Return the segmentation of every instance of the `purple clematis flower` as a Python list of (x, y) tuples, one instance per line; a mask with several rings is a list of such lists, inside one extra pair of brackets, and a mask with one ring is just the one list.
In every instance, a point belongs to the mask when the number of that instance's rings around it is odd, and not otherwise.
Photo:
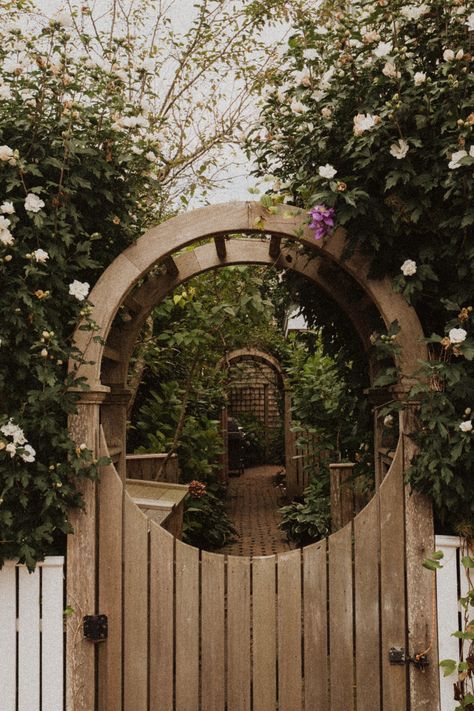
[(321, 239), (330, 233), (334, 227), (334, 220), (335, 212), (334, 208), (329, 208), (324, 205), (315, 205), (309, 212), (310, 218), (311, 216), (310, 228), (314, 230), (315, 239)]

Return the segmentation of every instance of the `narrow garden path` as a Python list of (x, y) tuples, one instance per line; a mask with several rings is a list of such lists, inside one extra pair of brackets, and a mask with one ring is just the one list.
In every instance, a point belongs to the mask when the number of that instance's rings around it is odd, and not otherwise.
[(277, 472), (281, 471), (281, 466), (268, 465), (246, 469), (243, 475), (239, 477), (230, 477), (229, 482), (227, 505), (227, 511), (239, 535), (236, 541), (223, 547), (217, 552), (235, 555), (245, 555), (262, 556), (287, 551), (292, 549), (284, 534), (278, 527), (280, 516), (278, 509), (284, 503), (279, 501), (279, 490), (273, 486), (272, 479)]

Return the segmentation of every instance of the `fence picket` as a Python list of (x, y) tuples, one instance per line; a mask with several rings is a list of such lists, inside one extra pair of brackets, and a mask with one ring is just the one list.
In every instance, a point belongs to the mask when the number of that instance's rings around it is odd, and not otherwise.
[(8, 560), (0, 571), (0, 631), (0, 684), (2, 707), (2, 711), (15, 711), (16, 707), (16, 657), (17, 653), (16, 636), (16, 567), (14, 562)]
[(201, 676), (202, 682), (201, 691), (203, 701), (201, 706), (208, 711), (222, 711), (225, 707), (225, 560), (223, 555), (208, 553), (203, 550), (201, 563), (202, 585), (201, 631), (201, 651), (202, 661)]
[(252, 562), (252, 603), (253, 655), (253, 687), (254, 709), (260, 711), (274, 711), (277, 706), (277, 682), (276, 678), (277, 664), (276, 633), (276, 577), (275, 556), (255, 557)]
[(227, 615), (227, 711), (250, 711), (251, 665), (250, 630), (250, 559), (246, 557), (240, 557), (228, 556), (227, 561), (227, 602), (228, 606)]
[(303, 548), (303, 565), (304, 633), (304, 681), (305, 711), (328, 711), (328, 672), (327, 591), (327, 540)]
[(295, 708), (301, 708), (302, 700), (302, 636), (301, 621), (302, 617), (301, 596), (301, 553), (300, 549), (277, 555), (278, 585), (278, 661), (279, 711), (291, 711)]
[(173, 677), (174, 637), (174, 538), (166, 531), (155, 523), (151, 521), (150, 536), (150, 618), (149, 622), (150, 630), (150, 711), (173, 711), (173, 692), (174, 681)]
[(63, 603), (63, 558), (59, 556), (55, 557), (51, 556), (46, 558), (40, 568), (41, 572), (42, 601), (41, 614), (41, 707), (46, 711), (63, 711), (63, 619), (62, 615)]
[(19, 566), (18, 620), (18, 711), (31, 711), (39, 708), (40, 702), (40, 598), (39, 594), (40, 586), (40, 575), (38, 567), (34, 573), (29, 573), (25, 566)]
[[(354, 669), (353, 630), (353, 600), (352, 565), (352, 524), (348, 524), (343, 528), (329, 537), (329, 609), (330, 631), (330, 707), (331, 711), (352, 711), (354, 703), (353, 673)], [(393, 708), (402, 709), (402, 706)]]
[(176, 539), (176, 626), (175, 630), (176, 638), (176, 711), (198, 711), (199, 701), (199, 550)]

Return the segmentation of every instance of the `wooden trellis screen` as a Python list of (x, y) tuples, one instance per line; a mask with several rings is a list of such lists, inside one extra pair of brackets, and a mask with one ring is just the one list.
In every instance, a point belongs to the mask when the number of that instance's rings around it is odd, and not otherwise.
[(400, 444), (393, 465), (377, 496), (352, 522), (323, 541), (300, 550), (262, 558), (236, 557), (211, 554), (186, 545), (146, 518), (122, 489), (122, 483), (112, 464), (104, 470), (99, 495), (99, 610), (109, 616), (109, 639), (99, 646), (99, 709), (108, 711), (310, 711), (405, 711), (409, 678), (407, 666), (391, 666), (388, 656), (390, 647), (407, 647), (404, 517), (403, 454)]
[(290, 427), (286, 440), (286, 446), (287, 450), (285, 456), (287, 489), (290, 497), (301, 495), (306, 487), (308, 486), (311, 473), (316, 471), (323, 461), (329, 459), (329, 453), (320, 449), (317, 435), (309, 430), (305, 430), (298, 432), (293, 431)]

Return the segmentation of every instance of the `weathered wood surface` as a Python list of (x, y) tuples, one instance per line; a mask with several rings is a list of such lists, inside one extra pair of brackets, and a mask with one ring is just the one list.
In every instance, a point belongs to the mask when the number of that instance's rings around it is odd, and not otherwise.
[(353, 473), (354, 463), (332, 463), (329, 465), (330, 473), (330, 491), (331, 523), (332, 531), (334, 532), (342, 528), (354, 518), (354, 493), (351, 478)]
[(174, 538), (152, 521), (150, 527), (150, 616), (149, 623), (150, 645), (150, 711), (173, 711), (174, 677)]
[(176, 540), (176, 604), (175, 608), (176, 620), (175, 638), (176, 642), (175, 673), (175, 681), (176, 709), (180, 711), (198, 711), (199, 703), (199, 550)]
[(223, 555), (214, 554), (203, 551), (201, 564), (202, 586), (201, 617), (201, 647), (202, 665), (201, 669), (202, 689), (202, 699), (207, 711), (222, 711), (225, 707), (225, 559)]
[(277, 598), (275, 556), (253, 558), (252, 567), (252, 598), (253, 662), (253, 694), (254, 700), (258, 700), (259, 711), (273, 711), (277, 706), (277, 681), (276, 677), (277, 665), (277, 653), (276, 602)]
[(124, 639), (123, 643), (124, 653), (123, 663), (124, 685), (124, 711), (147, 711), (148, 699), (148, 546), (148, 519), (125, 493), (124, 506)]
[(351, 711), (354, 707), (354, 665), (353, 634), (353, 590), (352, 567), (352, 524), (347, 524), (344, 528), (329, 537), (329, 627), (330, 659), (330, 711)]
[(381, 665), (380, 654), (376, 652), (380, 647), (380, 611), (379, 588), (379, 559), (380, 555), (378, 498), (374, 497), (364, 510), (354, 518), (354, 571), (356, 635), (355, 644), (356, 672), (356, 688), (357, 708), (366, 711), (380, 711), (380, 669)]
[(227, 602), (228, 606), (227, 615), (227, 703), (228, 711), (250, 711), (251, 676), (250, 635), (250, 558), (229, 556), (227, 560)]
[(328, 630), (327, 601), (328, 597), (327, 564), (327, 541), (323, 540), (319, 543), (308, 546), (303, 549), (304, 640), (304, 685), (305, 709), (316, 709), (320, 711), (328, 711), (329, 705), (329, 685)]
[(302, 617), (301, 594), (301, 550), (296, 550), (277, 555), (278, 585), (278, 648), (279, 711), (292, 711), (302, 705), (302, 629), (301, 625)]
[(168, 454), (164, 453), (151, 453), (147, 454), (126, 454), (126, 476), (130, 479), (140, 479), (154, 481), (161, 481), (175, 483), (179, 482), (180, 473), (177, 455), (173, 453), (168, 459)]

